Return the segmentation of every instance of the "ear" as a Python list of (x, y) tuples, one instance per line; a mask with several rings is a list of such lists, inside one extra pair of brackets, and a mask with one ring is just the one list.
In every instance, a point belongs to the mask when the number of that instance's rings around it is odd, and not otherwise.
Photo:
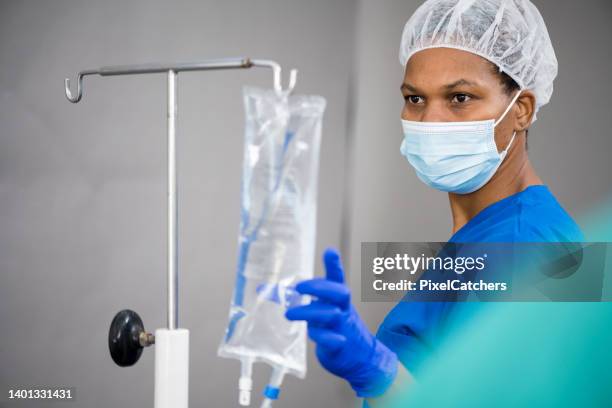
[(519, 132), (528, 129), (531, 124), (534, 114), (535, 114), (536, 102), (535, 94), (529, 90), (524, 90), (519, 97), (516, 102), (516, 110), (515, 131)]

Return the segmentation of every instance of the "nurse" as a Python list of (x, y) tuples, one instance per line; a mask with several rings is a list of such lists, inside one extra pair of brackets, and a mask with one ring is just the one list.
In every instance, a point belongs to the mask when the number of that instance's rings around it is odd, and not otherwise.
[[(420, 180), (433, 188), (448, 192), (453, 226), (450, 242), (574, 242), (583, 240), (580, 230), (536, 173), (528, 155), (528, 131), (540, 108), (549, 102), (557, 72), (557, 61), (544, 21), (535, 6), (528, 0), (429, 0), (420, 6), (405, 26), (401, 40), (400, 61), (405, 70), (401, 91), (406, 102), (401, 115), (404, 137), (400, 150)], [(293, 307), (286, 312), (287, 319), (307, 321), (309, 337), (316, 343), (316, 354), (321, 364), (330, 372), (347, 380), (358, 396), (366, 398), (373, 407), (396, 387), (405, 388), (442, 336), (450, 316), (468, 319), (470, 313), (465, 304), (446, 302), (400, 302), (386, 317), (375, 336), (369, 332), (351, 302), (351, 294), (344, 282), (344, 274), (339, 254), (332, 249), (322, 254), (327, 277), (301, 282), (296, 288), (298, 292), (314, 296), (316, 300), (308, 305)]]

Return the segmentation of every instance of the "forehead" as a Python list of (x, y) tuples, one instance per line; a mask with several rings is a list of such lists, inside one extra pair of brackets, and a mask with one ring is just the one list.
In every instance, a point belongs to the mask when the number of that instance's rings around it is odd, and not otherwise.
[(406, 82), (418, 86), (422, 86), (426, 85), (430, 86), (443, 85), (453, 82), (459, 79), (465, 79), (485, 85), (490, 85), (499, 81), (493, 73), (492, 64), (484, 58), (470, 52), (451, 48), (430, 48), (418, 52), (411, 56), (406, 65), (405, 78)]

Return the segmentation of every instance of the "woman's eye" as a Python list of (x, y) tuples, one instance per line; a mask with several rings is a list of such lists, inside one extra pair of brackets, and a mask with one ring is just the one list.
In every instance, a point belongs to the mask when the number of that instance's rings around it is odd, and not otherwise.
[(469, 95), (465, 94), (457, 94), (453, 96), (452, 101), (454, 103), (463, 103), (467, 102), (472, 99), (471, 98)]
[(418, 104), (423, 103), (424, 99), (422, 97), (415, 95), (409, 95), (405, 97), (405, 99), (406, 101), (411, 104)]

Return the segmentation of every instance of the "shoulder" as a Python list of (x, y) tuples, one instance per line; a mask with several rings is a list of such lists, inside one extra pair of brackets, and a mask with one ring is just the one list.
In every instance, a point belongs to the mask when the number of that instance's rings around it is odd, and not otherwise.
[(460, 242), (576, 242), (583, 241), (583, 236), (577, 224), (565, 210), (546, 186), (531, 186), (519, 193), (502, 200), (485, 209), (485, 216), (476, 216), (471, 225), (450, 240)]
[(521, 237), (525, 237), (527, 242), (579, 242), (585, 240), (579, 226), (574, 220), (566, 211), (546, 186), (538, 186), (540, 188), (530, 194), (526, 194), (518, 197), (517, 202), (518, 209), (517, 216), (514, 222), (516, 223), (516, 234)]

